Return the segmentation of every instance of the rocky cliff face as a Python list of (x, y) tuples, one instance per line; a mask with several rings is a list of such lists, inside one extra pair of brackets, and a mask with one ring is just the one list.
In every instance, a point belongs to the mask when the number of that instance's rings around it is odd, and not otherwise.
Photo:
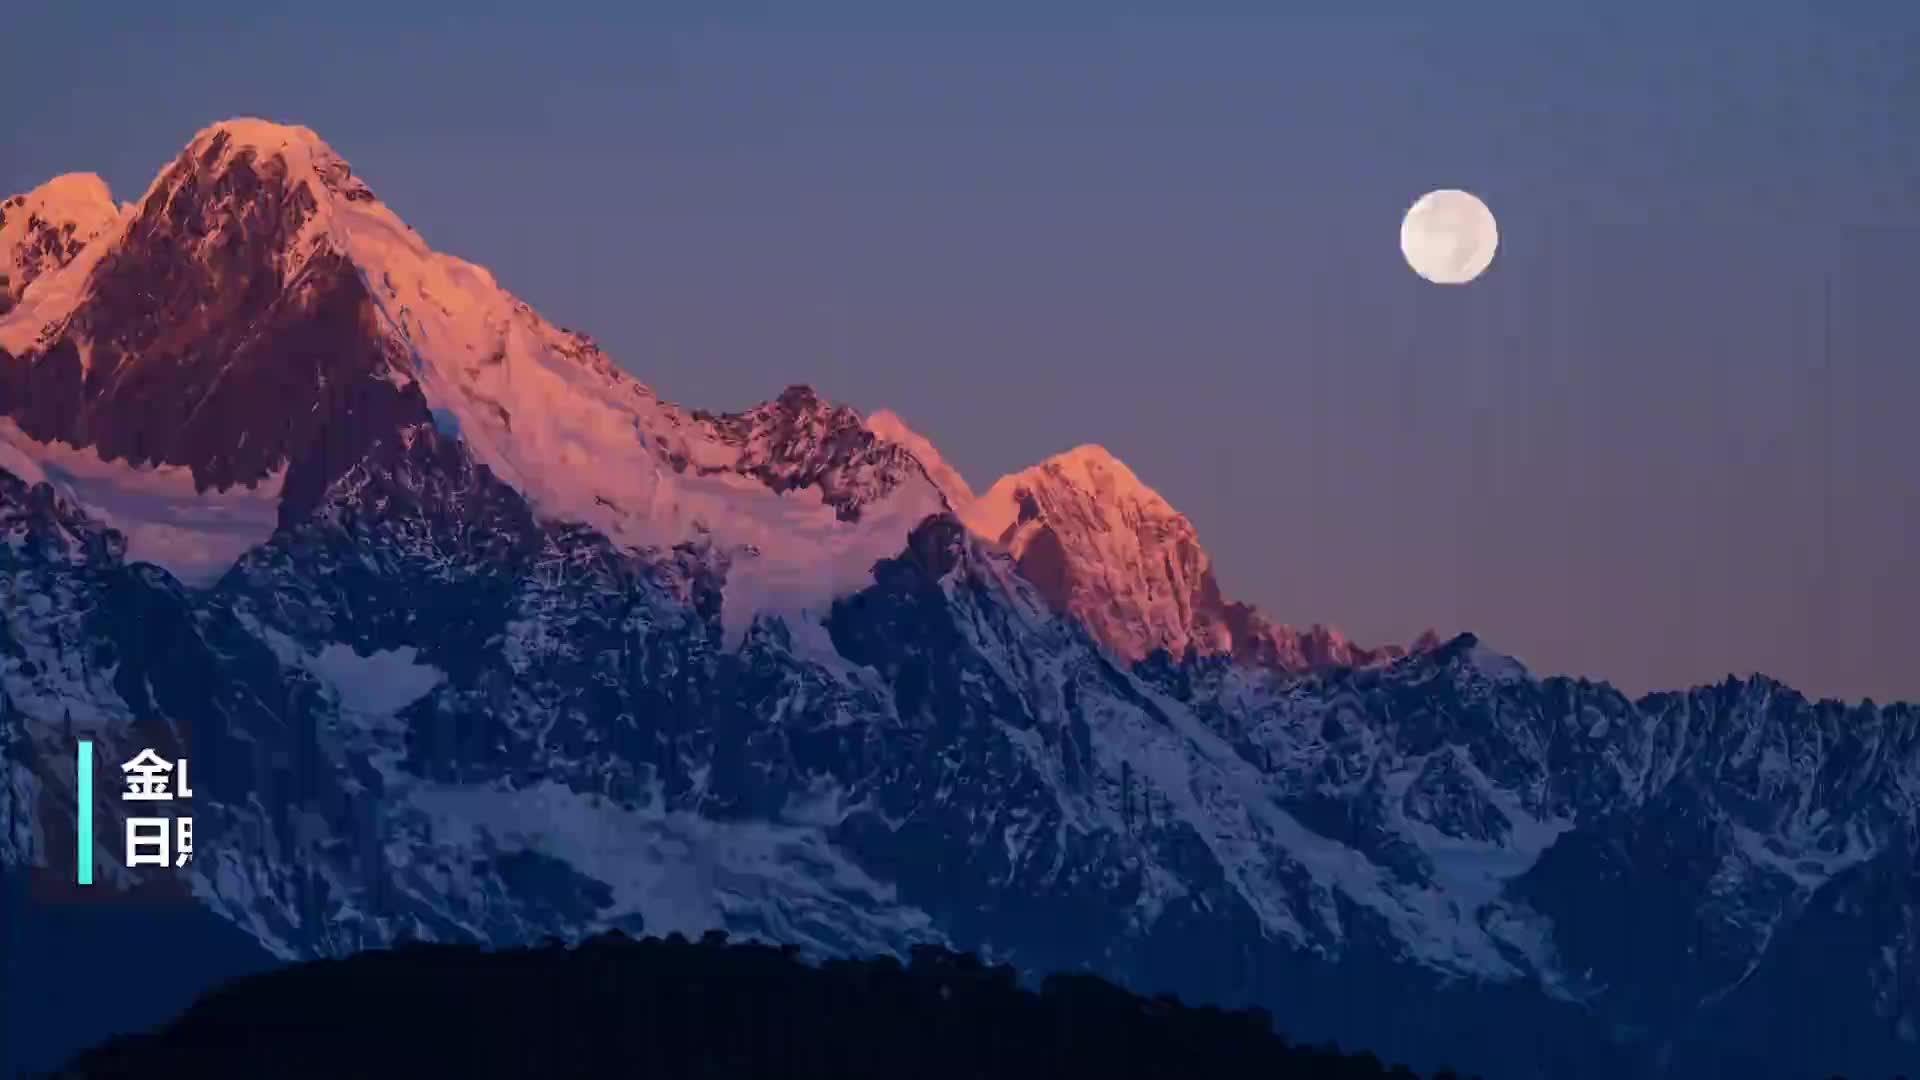
[[(84, 248), (0, 324), (0, 713), (0, 864), (71, 874), (75, 738), (115, 763), (148, 746), (195, 763), (197, 855), (183, 881), (199, 901), (283, 957), (336, 955), (409, 937), (498, 942), (724, 928), (829, 953), (891, 951), (941, 941), (1037, 971), (1090, 967), (1147, 990), (1268, 1006), (1291, 1033), (1504, 1076), (1885, 1074), (1920, 1048), (1919, 712), (1809, 701), (1764, 679), (1631, 700), (1603, 684), (1538, 677), (1467, 635), (1404, 655), (1356, 651), (1329, 633), (1287, 636), (1222, 601), (1190, 525), (1108, 455), (1085, 449), (1003, 482), (976, 501), (908, 440), (799, 390), (743, 415), (702, 416), (660, 401), (580, 336), (550, 326), (469, 265), (428, 251), (310, 133), (249, 122), (204, 132), (100, 249)], [(122, 803), (98, 800), (98, 889), (133, 887), (116, 845)], [(182, 535), (200, 556), (190, 583), (168, 568)]]

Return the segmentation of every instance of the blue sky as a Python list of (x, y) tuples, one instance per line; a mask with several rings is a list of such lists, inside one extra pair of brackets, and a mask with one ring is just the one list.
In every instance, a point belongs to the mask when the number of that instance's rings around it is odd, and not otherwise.
[[(500, 15), (472, 6), (317, 4), (284, 14), (210, 2), (188, 17), (117, 5), (27, 4), (0, 75), (12, 138), (0, 146), (0, 189), (21, 190), (63, 170), (97, 171), (130, 200), (198, 127), (234, 115), (313, 126), (434, 246), (479, 262), (552, 319), (588, 332), (662, 394), (699, 408), (741, 408), (800, 381), (863, 408), (894, 407), (977, 485), (1081, 441), (1103, 442), (1196, 522), (1229, 591), (1293, 622), (1329, 621), (1370, 642), (1470, 628), (1539, 671), (1598, 675), (1639, 691), (1761, 669), (1818, 695), (1920, 699), (1920, 345), (1920, 14), (1903, 4), (1615, 4), (1291, 5), (1292, 15), (1155, 14), (1148, 5), (988, 4), (936, 16), (929, 5), (517, 5)], [(1502, 249), (1489, 275), (1464, 290), (1429, 287), (1399, 261), (1399, 215), (1427, 188), (1475, 190), (1501, 219)]]

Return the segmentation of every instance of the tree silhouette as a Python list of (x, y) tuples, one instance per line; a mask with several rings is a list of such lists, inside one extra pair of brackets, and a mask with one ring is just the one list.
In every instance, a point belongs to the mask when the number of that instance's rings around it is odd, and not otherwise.
[(156, 1032), (119, 1037), (76, 1058), (61, 1075), (372, 1076), (928, 1077), (935, 1080), (1067, 1076), (1307, 1080), (1414, 1076), (1404, 1065), (1389, 1069), (1374, 1056), (1288, 1042), (1263, 1011), (1188, 1007), (1167, 994), (1145, 999), (1090, 973), (1055, 974), (1029, 990), (1011, 968), (933, 945), (915, 946), (906, 965), (892, 957), (806, 963), (795, 948), (731, 943), (723, 932), (640, 940), (610, 930), (570, 949), (550, 940), (539, 947), (487, 952), (476, 946), (417, 944), (292, 966), (223, 985)]

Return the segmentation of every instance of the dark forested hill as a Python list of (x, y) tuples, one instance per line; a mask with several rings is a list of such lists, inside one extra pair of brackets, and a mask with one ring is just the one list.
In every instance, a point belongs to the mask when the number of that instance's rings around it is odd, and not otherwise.
[(1353, 1078), (1415, 1075), (1365, 1054), (1291, 1044), (1262, 1012), (1188, 1007), (1169, 997), (1142, 998), (1091, 975), (1052, 976), (1037, 991), (1020, 986), (1012, 970), (929, 945), (916, 949), (908, 966), (890, 958), (808, 965), (790, 948), (729, 944), (717, 933), (696, 944), (680, 938), (633, 940), (615, 931), (580, 946), (494, 951), (448, 945), (411, 945), (289, 967), (227, 983), (155, 1033), (118, 1038), (73, 1060), (62, 1076), (341, 1076), (960, 1077)]

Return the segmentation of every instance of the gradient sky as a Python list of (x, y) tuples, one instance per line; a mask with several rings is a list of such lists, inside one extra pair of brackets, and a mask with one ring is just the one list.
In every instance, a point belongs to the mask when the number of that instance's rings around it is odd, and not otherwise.
[[(1920, 699), (1920, 9), (1917, 4), (1639, 3), (1288, 4), (1341, 14), (1153, 16), (1144, 4), (991, 4), (910, 16), (891, 5), (512, 5), (515, 15), (477, 15), (478, 5), (315, 3), (287, 16), (216, 2), (185, 18), (146, 5), (37, 3), (9, 12), (0, 190), (23, 190), (60, 171), (97, 171), (127, 200), (204, 124), (250, 114), (314, 127), (434, 246), (479, 262), (552, 319), (588, 332), (662, 394), (698, 408), (742, 408), (798, 381), (867, 410), (889, 405), (933, 440), (975, 485), (1083, 441), (1104, 443), (1196, 522), (1229, 591), (1292, 623), (1329, 621), (1370, 642), (1469, 628), (1537, 670), (1603, 676), (1634, 692), (1763, 670), (1816, 695)], [(1398, 220), (1418, 194), (1443, 185), (1475, 190), (1500, 217), (1503, 246), (1489, 275), (1467, 289), (1427, 286), (1400, 262)]]

